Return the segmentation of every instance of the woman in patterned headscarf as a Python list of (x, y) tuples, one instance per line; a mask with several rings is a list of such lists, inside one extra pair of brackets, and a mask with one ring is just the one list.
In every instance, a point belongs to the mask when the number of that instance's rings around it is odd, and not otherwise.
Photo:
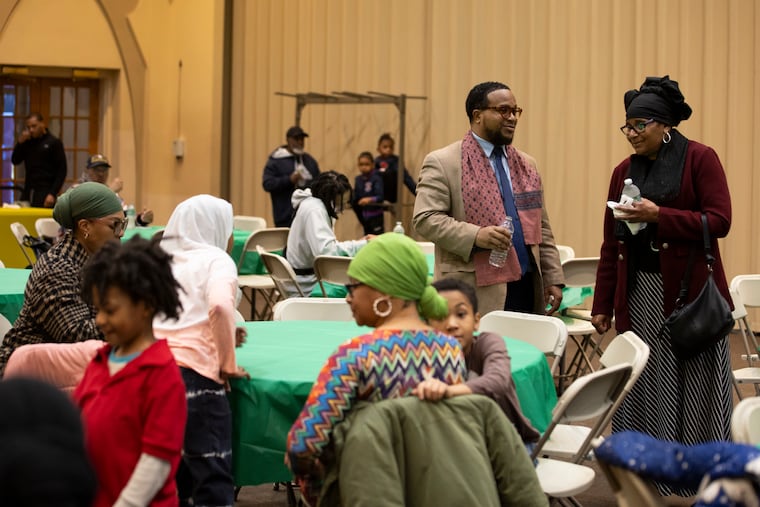
[(289, 466), (300, 481), (303, 494), (308, 498), (318, 494), (322, 478), (319, 459), (328, 446), (333, 428), (342, 421), (359, 400), (376, 401), (410, 395), (417, 384), (428, 378), (436, 378), (452, 385), (465, 381), (466, 368), (460, 346), (455, 339), (435, 331), (422, 318), (444, 318), (448, 313), (448, 304), (429, 283), (426, 258), (415, 241), (401, 234), (386, 233), (372, 240), (356, 254), (347, 271), (352, 283), (347, 286), (347, 299), (357, 324), (376, 328), (373, 332), (356, 337), (344, 343), (325, 363), (298, 418), (289, 432), (287, 444)]
[[(677, 441), (687, 445), (730, 438), (730, 419), (732, 407), (730, 362), (727, 340), (722, 337), (715, 345), (692, 359), (680, 360), (673, 355), (669, 333), (662, 325), (665, 317), (673, 311), (690, 256), (694, 257), (687, 302), (693, 300), (705, 282), (708, 272), (703, 253), (701, 213), (706, 215), (715, 260), (713, 274), (716, 284), (726, 300), (730, 299), (717, 241), (728, 234), (731, 222), (731, 203), (725, 174), (719, 158), (712, 148), (686, 138), (675, 127), (692, 113), (676, 82), (666, 77), (647, 78), (640, 89), (625, 93), (626, 124), (620, 129), (636, 152), (616, 167), (611, 178), (608, 199), (617, 202), (620, 198), (625, 178), (631, 178), (640, 189), (642, 200), (617, 211), (616, 216), (607, 208), (591, 321), (601, 334), (610, 329), (613, 311), (618, 332), (632, 330), (650, 346), (651, 354), (644, 372), (613, 418), (613, 431), (633, 430), (643, 432), (662, 440)], [(662, 494), (692, 495), (695, 491), (659, 486)], [(647, 225), (634, 235), (622, 220)]]
[(17, 347), (28, 344), (81, 342), (102, 337), (94, 322), (94, 309), (81, 298), (81, 271), (85, 261), (108, 241), (118, 240), (122, 235), (127, 222), (119, 199), (108, 187), (90, 181), (71, 189), (59, 197), (53, 211), (53, 217), (66, 231), (64, 237), (35, 263), (26, 287), (23, 307), (13, 327), (6, 335), (0, 348), (0, 377), (11, 354)]

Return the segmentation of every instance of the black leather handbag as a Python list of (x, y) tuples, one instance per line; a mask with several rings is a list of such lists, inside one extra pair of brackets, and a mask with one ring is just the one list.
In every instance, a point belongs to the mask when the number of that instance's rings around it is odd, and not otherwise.
[(713, 271), (712, 266), (715, 259), (712, 255), (706, 215), (702, 213), (703, 239), (705, 256), (708, 268), (708, 276), (702, 289), (697, 297), (691, 302), (687, 304), (683, 303), (687, 296), (693, 264), (693, 254), (690, 259), (685, 276), (682, 281), (675, 309), (665, 321), (663, 327), (669, 329), (673, 353), (679, 359), (684, 360), (692, 358), (708, 349), (727, 335), (734, 325), (734, 321), (730, 306), (718, 289), (713, 278)]

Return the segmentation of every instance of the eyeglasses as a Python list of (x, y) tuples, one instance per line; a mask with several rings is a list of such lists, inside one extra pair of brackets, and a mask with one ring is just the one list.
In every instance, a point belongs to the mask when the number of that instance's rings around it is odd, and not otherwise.
[(353, 292), (356, 288), (366, 284), (359, 282), (351, 284), (346, 284), (345, 287), (349, 295), (353, 296)]
[(115, 236), (120, 237), (122, 236), (127, 227), (128, 221), (126, 218), (122, 219), (115, 218), (113, 219), (97, 218), (92, 220), (99, 221), (105, 221), (110, 220), (108, 226), (113, 232)]
[(645, 131), (647, 126), (655, 121), (654, 119), (645, 120), (638, 121), (633, 125), (627, 123), (620, 127), (620, 131), (627, 137), (633, 131), (636, 135)]
[(497, 107), (491, 106), (483, 108), (484, 109), (493, 110), (500, 114), (503, 118), (508, 119), (512, 115), (519, 119), (523, 111), (523, 109), (519, 107), (511, 107), (506, 105), (504, 106), (499, 106)]

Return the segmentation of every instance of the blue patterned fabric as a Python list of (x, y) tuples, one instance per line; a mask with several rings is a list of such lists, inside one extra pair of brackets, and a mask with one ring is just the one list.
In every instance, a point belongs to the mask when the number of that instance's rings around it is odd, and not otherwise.
[(674, 488), (698, 489), (704, 480), (695, 506), (736, 506), (751, 505), (745, 501), (747, 493), (757, 499), (760, 491), (760, 449), (749, 445), (718, 441), (688, 446), (676, 442), (659, 440), (640, 432), (624, 431), (610, 435), (594, 452), (600, 461), (632, 471), (645, 479), (665, 483)]

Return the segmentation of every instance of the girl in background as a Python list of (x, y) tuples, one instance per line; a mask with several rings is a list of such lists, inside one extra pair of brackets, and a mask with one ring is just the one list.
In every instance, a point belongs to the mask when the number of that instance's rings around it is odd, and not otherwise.
[(185, 391), (181, 376), (166, 341), (155, 339), (152, 324), (157, 313), (176, 320), (181, 309), (178, 293), (179, 285), (172, 275), (169, 256), (156, 245), (136, 237), (123, 245), (116, 242), (106, 243), (91, 259), (84, 270), (82, 293), (85, 301), (96, 308), (95, 323), (103, 333), (108, 344), (100, 349), (88, 366), (73, 396), (82, 410), (87, 451), (98, 476), (98, 491), (93, 505), (97, 507), (148, 505), (155, 506), (177, 506), (175, 475), (179, 464), (186, 417)]
[(383, 214), (383, 181), (378, 172), (374, 170), (372, 154), (368, 152), (362, 152), (358, 157), (358, 167), (360, 174), (355, 177), (353, 206), (358, 218), (364, 229), (364, 234), (380, 234), (384, 233)]
[(198, 195), (181, 202), (171, 215), (160, 245), (173, 256), (172, 271), (182, 288), (180, 298), (183, 308), (178, 320), (156, 319), (153, 327), (166, 338), (181, 372), (186, 388), (188, 415), (182, 457), (177, 476), (177, 486), (181, 505), (232, 506), (234, 499), (234, 483), (232, 475), (232, 432), (231, 411), (226, 395), (225, 384), (229, 378), (247, 376), (244, 370), (237, 367), (234, 350), (236, 345), (235, 304), (237, 289), (237, 270), (234, 262), (227, 252), (232, 247), (233, 211), (231, 203), (209, 195)]
[[(394, 152), (395, 141), (390, 133), (383, 133), (379, 138), (377, 150), (379, 154), (375, 159), (375, 167), (381, 176), (383, 181), (385, 200), (393, 203), (397, 202), (398, 187), (397, 183), (399, 162), (399, 157)], [(404, 169), (404, 183), (411, 193), (416, 196), (416, 185), (415, 181), (406, 169)]]

